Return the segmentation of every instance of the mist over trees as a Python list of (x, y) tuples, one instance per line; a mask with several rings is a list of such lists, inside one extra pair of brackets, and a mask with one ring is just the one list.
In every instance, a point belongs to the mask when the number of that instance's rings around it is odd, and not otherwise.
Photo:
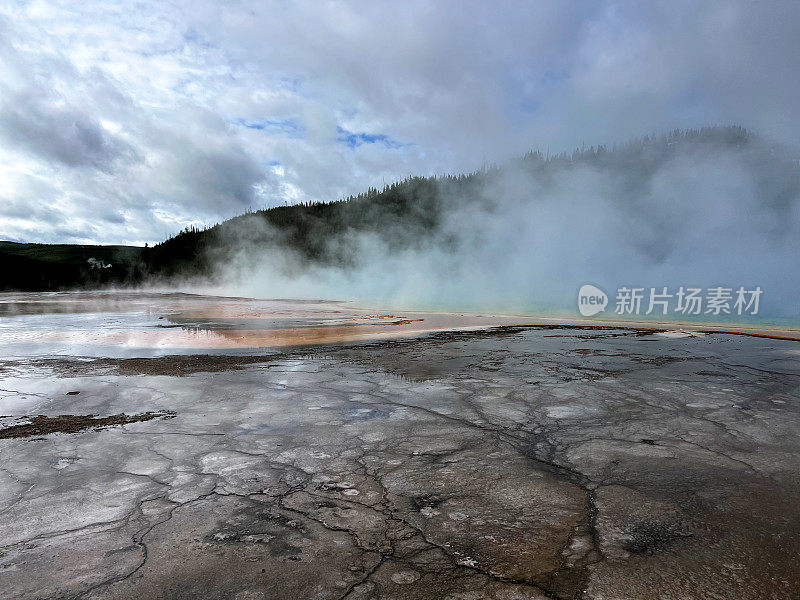
[(261, 296), (290, 295), (400, 297), (409, 302), (463, 302), (465, 306), (489, 306), (501, 301), (515, 307), (539, 299), (544, 307), (561, 305), (583, 279), (615, 286), (618, 278), (656, 285), (683, 284), (687, 278), (707, 286), (736, 276), (749, 280), (728, 283), (781, 283), (781, 272), (798, 268), (800, 229), (800, 164), (787, 150), (769, 143), (741, 127), (725, 126), (652, 135), (611, 147), (600, 145), (557, 154), (535, 150), (503, 164), (487, 166), (470, 174), (409, 178), (335, 202), (299, 204), (250, 212), (204, 229), (190, 227), (159, 244), (125, 255), (125, 264), (75, 280), (75, 284), (166, 285), (194, 281)]
[(747, 159), (759, 175), (765, 204), (780, 207), (797, 198), (800, 187), (800, 168), (742, 127), (733, 126), (673, 131), (666, 134), (648, 136), (609, 148), (602, 145), (551, 155), (536, 150), (506, 164), (489, 166), (469, 174), (428, 177), (412, 177), (335, 202), (291, 205), (250, 212), (205, 229), (188, 228), (144, 253), (144, 261), (150, 276), (211, 275), (215, 264), (226, 259), (226, 255), (244, 248), (273, 248), (277, 251), (294, 253), (300, 260), (348, 267), (365, 258), (357, 256), (351, 238), (353, 233), (374, 235), (391, 251), (437, 244), (454, 252), (458, 252), (458, 241), (454, 235), (441, 229), (443, 217), (458, 219), (459, 212), (476, 207), (491, 211), (502, 210), (505, 199), (501, 189), (504, 176), (510, 173), (527, 175), (537, 187), (522, 191), (523, 199), (535, 204), (538, 196), (546, 194), (557, 178), (587, 168), (601, 172), (620, 204), (635, 206), (639, 199), (647, 196), (654, 175), (674, 157), (708, 156), (721, 152), (748, 151)]

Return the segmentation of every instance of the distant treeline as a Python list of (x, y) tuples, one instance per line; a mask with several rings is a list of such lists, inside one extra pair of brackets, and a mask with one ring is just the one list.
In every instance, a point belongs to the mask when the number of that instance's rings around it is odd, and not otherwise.
[[(487, 191), (507, 174), (520, 171), (544, 188), (559, 175), (572, 169), (593, 168), (608, 174), (623, 197), (645, 193), (651, 176), (671, 158), (717, 148), (735, 148), (763, 144), (742, 127), (732, 126), (674, 131), (608, 147), (600, 145), (551, 156), (535, 150), (505, 164), (489, 166), (469, 174), (432, 177), (410, 177), (379, 189), (371, 188), (358, 195), (333, 202), (305, 203), (250, 212), (203, 229), (190, 227), (152, 248), (27, 245), (28, 253), (8, 244), (0, 244), (0, 254), (13, 273), (3, 284), (4, 289), (58, 289), (71, 286), (92, 286), (111, 283), (124, 285), (214, 275), (214, 267), (232, 259), (235, 253), (272, 250), (291, 254), (299, 260), (346, 267), (361, 259), (355, 251), (355, 239), (369, 234), (390, 250), (432, 244), (457, 251), (456, 241), (440, 228), (443, 217), (458, 220), (459, 211), (470, 204), (482, 204), (488, 210), (502, 209)], [(755, 156), (773, 197), (800, 191), (798, 172), (787, 158), (764, 146)], [(85, 262), (91, 257), (111, 263), (111, 268), (97, 268)], [(531, 191), (531, 201), (535, 201), (535, 191)]]
[(114, 283), (122, 285), (143, 281), (149, 269), (143, 259), (143, 248), (128, 246), (105, 246), (62, 244), (40, 244), (0, 241), (0, 263), (2, 267), (1, 290), (48, 291), (76, 288), (93, 288)]

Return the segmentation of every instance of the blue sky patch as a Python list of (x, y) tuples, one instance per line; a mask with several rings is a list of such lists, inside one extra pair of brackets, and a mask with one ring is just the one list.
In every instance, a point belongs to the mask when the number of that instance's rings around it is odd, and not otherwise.
[(303, 135), (304, 129), (297, 119), (267, 119), (250, 121), (242, 118), (238, 118), (229, 122), (237, 126), (262, 131), (273, 134), (282, 134), (292, 138), (297, 138)]
[(397, 149), (407, 145), (397, 141), (384, 134), (372, 134), (364, 132), (352, 132), (337, 126), (337, 130), (338, 134), (337, 141), (344, 144), (350, 148), (355, 148), (364, 144), (372, 144), (379, 143), (390, 149)]

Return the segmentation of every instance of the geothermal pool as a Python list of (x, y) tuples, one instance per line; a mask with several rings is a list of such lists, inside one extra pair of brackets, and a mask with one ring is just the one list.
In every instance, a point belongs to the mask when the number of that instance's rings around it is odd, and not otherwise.
[(289, 346), (309, 345), (397, 337), (455, 329), (474, 329), (515, 324), (541, 322), (529, 317), (515, 316), (373, 310), (358, 308), (351, 303), (319, 300), (265, 300), (172, 293), (99, 292), (91, 293), (0, 294), (0, 350), (6, 355), (142, 356), (197, 351), (260, 350)]
[[(651, 599), (786, 599), (800, 596), (800, 436), (800, 341), (739, 335), (710, 328), (563, 322), (532, 317), (369, 310), (344, 302), (261, 300), (174, 294), (0, 294), (0, 598), (246, 598)], [(792, 331), (765, 334), (791, 338)]]

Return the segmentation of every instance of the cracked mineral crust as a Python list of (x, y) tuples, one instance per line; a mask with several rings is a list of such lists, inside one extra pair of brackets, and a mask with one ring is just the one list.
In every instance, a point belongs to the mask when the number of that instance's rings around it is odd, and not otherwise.
[(32, 436), (0, 438), (0, 597), (12, 599), (67, 598), (473, 599), (786, 600), (800, 597), (800, 440), (798, 343), (721, 334), (675, 339), (626, 329), (520, 328), (435, 334), (410, 339), (323, 346), (247, 358), (218, 355), (95, 360), (23, 358), (4, 361), (1, 387), (12, 408), (0, 427), (14, 427), (22, 413), (12, 407), (34, 402), (37, 415), (167, 415), (172, 418), (117, 418), (103, 427), (45, 428)]

